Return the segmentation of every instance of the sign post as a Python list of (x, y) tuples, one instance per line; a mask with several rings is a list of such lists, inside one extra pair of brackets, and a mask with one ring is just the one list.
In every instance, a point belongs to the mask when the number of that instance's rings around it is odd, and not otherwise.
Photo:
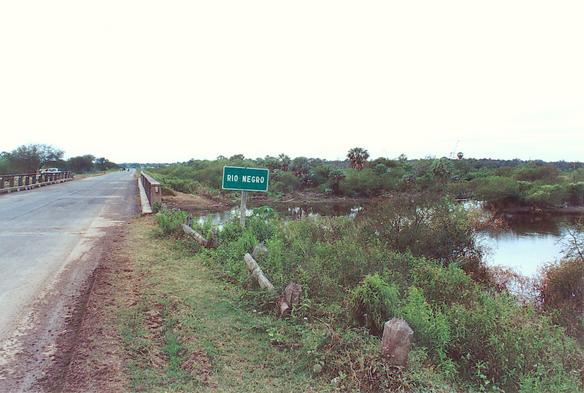
[(246, 210), (248, 193), (247, 191), (241, 191), (241, 195), (240, 216), (240, 224), (242, 228), (245, 227)]
[(265, 168), (250, 168), (242, 167), (224, 166), (223, 173), (222, 188), (225, 190), (236, 190), (241, 191), (240, 222), (241, 226), (245, 227), (245, 221), (248, 191), (261, 192), (268, 192), (269, 170)]

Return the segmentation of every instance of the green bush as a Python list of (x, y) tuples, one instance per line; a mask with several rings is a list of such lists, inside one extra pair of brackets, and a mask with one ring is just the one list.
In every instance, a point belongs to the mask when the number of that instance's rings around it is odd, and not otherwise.
[(550, 183), (556, 181), (559, 175), (559, 170), (551, 165), (540, 164), (530, 163), (531, 164), (524, 165), (518, 168), (514, 171), (514, 176), (517, 180), (524, 181), (542, 181)]
[(525, 197), (525, 201), (529, 204), (535, 206), (543, 207), (554, 206), (558, 206), (562, 204), (567, 198), (567, 193), (565, 188), (560, 185), (556, 184), (557, 185), (545, 185), (533, 186), (531, 190), (527, 194)]
[(410, 287), (407, 298), (398, 313), (411, 327), (415, 331), (414, 340), (420, 345), (427, 348), (439, 361), (445, 361), (447, 347), (450, 337), (450, 329), (447, 318), (438, 310), (433, 310), (426, 300), (423, 293), (417, 287)]
[(300, 182), (299, 178), (290, 172), (276, 171), (278, 172), (274, 173), (270, 180), (270, 187), (272, 191), (282, 193), (289, 193), (294, 191), (298, 189)]
[(400, 306), (399, 294), (396, 287), (384, 281), (382, 277), (376, 274), (366, 276), (362, 283), (351, 291), (349, 301), (351, 313), (354, 319), (362, 324), (369, 323), (371, 331), (375, 334), (382, 334), (385, 322), (397, 314)]
[(493, 204), (498, 204), (508, 202), (515, 202), (520, 199), (519, 184), (516, 180), (511, 178), (498, 176), (489, 176), (487, 177), (483, 177), (473, 180), (474, 195), (476, 199), (484, 201)]
[(584, 205), (584, 182), (578, 182), (576, 183), (571, 183), (566, 186), (567, 200), (571, 205), (575, 206), (579, 206)]
[(181, 232), (181, 224), (185, 224), (188, 213), (177, 209), (172, 209), (162, 208), (155, 216), (156, 220), (161, 230), (163, 235), (176, 235)]

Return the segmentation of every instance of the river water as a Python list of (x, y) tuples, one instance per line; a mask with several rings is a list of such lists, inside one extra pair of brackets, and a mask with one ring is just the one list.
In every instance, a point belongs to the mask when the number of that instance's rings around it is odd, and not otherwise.
[[(479, 241), (485, 252), (485, 261), (490, 265), (511, 268), (516, 272), (526, 276), (535, 276), (541, 267), (562, 257), (565, 246), (565, 236), (569, 228), (574, 226), (578, 217), (570, 216), (536, 216), (520, 214), (518, 215), (507, 215), (503, 217), (509, 228), (502, 232), (494, 233), (486, 231), (478, 234)], [(349, 203), (333, 203), (331, 204), (279, 205), (272, 206), (284, 217), (291, 220), (318, 216), (344, 216), (355, 217), (362, 208)], [(239, 208), (219, 212), (209, 213), (199, 218), (200, 223), (210, 219), (214, 226), (219, 226), (233, 218), (239, 217)], [(247, 210), (247, 216), (252, 214), (253, 208)], [(472, 207), (476, 207), (474, 203)]]
[(543, 265), (559, 260), (563, 256), (566, 245), (566, 236), (569, 229), (575, 226), (578, 217), (557, 215), (537, 216), (519, 214), (521, 215), (508, 215), (504, 217), (509, 229), (500, 233), (483, 232), (479, 234), (479, 240), (486, 250), (485, 260), (489, 265), (508, 267), (525, 276), (535, 276)]

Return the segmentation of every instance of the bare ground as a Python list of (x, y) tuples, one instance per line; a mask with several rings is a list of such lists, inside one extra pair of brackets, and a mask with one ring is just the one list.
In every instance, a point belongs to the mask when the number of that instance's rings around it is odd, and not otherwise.
[(206, 196), (197, 194), (190, 194), (174, 191), (174, 195), (168, 195), (163, 197), (163, 202), (173, 208), (178, 208), (192, 212), (215, 211), (224, 209), (230, 205), (228, 200), (221, 198), (212, 199)]
[(92, 276), (85, 303), (78, 306), (78, 317), (75, 325), (69, 327), (76, 331), (75, 337), (64, 338), (58, 342), (60, 354), (69, 353), (68, 364), (55, 364), (55, 376), (62, 372), (62, 378), (47, 377), (43, 382), (45, 389), (66, 392), (124, 392), (127, 383), (124, 372), (124, 357), (116, 319), (118, 309), (135, 301), (134, 288), (136, 282), (127, 249), (127, 226), (116, 229), (105, 241), (105, 245), (100, 264)]

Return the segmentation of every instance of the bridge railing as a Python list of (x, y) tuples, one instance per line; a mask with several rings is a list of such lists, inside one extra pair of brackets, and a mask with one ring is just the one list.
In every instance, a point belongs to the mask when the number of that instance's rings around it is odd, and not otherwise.
[(63, 171), (61, 172), (31, 173), (23, 174), (18, 174), (0, 175), (0, 193), (26, 190), (51, 184), (59, 183), (73, 179), (73, 173), (69, 171)]
[(142, 171), (141, 174), (141, 182), (144, 189), (149, 202), (151, 206), (162, 201), (162, 188), (160, 183), (147, 174)]

